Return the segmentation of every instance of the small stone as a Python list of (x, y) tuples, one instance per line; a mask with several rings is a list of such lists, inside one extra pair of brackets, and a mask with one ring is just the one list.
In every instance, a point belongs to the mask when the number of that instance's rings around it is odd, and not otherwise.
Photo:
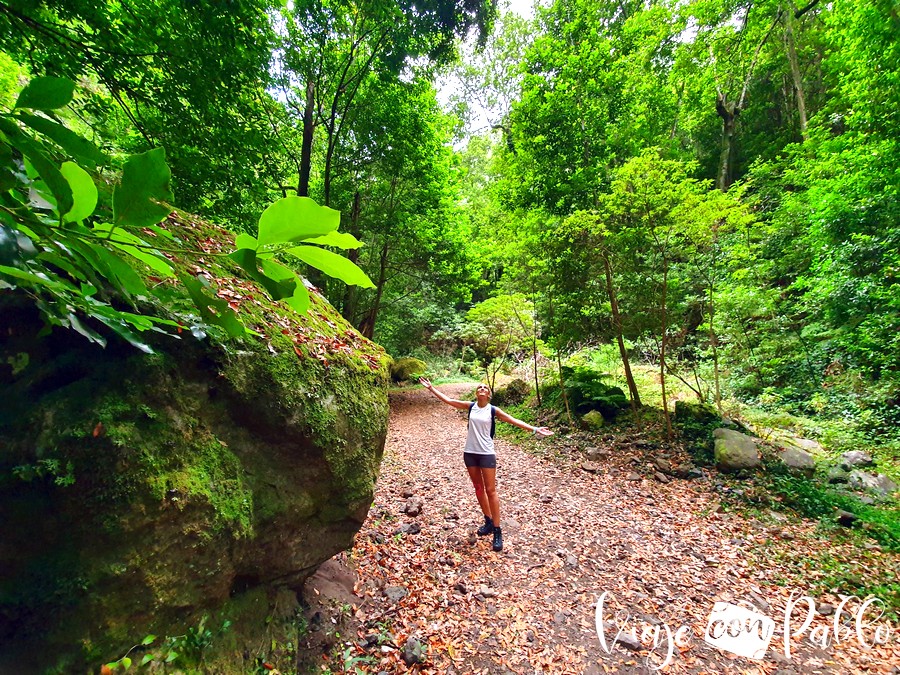
[(407, 666), (423, 663), (424, 659), (424, 650), (419, 640), (412, 636), (407, 638), (407, 639), (403, 649), (402, 657)]
[(548, 495), (546, 494), (540, 496), (539, 501), (546, 504), (551, 503), (553, 498), (552, 495)]
[(670, 473), (672, 470), (672, 466), (671, 462), (667, 459), (662, 457), (657, 457), (654, 461), (656, 465), (660, 472), (666, 473)]
[(459, 520), (459, 514), (455, 511), (450, 511), (445, 515), (445, 519), (448, 520)]
[(410, 497), (404, 505), (403, 512), (412, 517), (416, 517), (421, 514), (425, 502), (419, 497)]
[(492, 598), (497, 596), (496, 590), (490, 588), (485, 585), (481, 585), (479, 588), (478, 594), (486, 598)]
[(834, 606), (828, 603), (824, 603), (818, 606), (817, 611), (820, 615), (825, 616), (831, 616), (835, 610)]
[(556, 612), (553, 618), (553, 622), (559, 625), (566, 623), (568, 618), (565, 613), (561, 612)]
[(384, 589), (383, 593), (390, 601), (395, 603), (398, 602), (408, 594), (408, 592), (406, 588), (399, 586), (389, 586)]
[(411, 488), (407, 487), (403, 489), (402, 489), (400, 493), (401, 497), (407, 499), (405, 498), (410, 498), (414, 496), (414, 493)]
[(847, 483), (850, 475), (843, 467), (832, 467), (829, 471), (826, 479), (829, 484)]
[(631, 472), (627, 475), (626, 480), (631, 481), (638, 481), (642, 480), (642, 479), (641, 475), (635, 472)]
[(596, 473), (600, 470), (600, 466), (597, 463), (589, 461), (581, 463), (581, 469), (589, 473)]
[(566, 565), (571, 568), (577, 567), (578, 563), (577, 557), (569, 553), (566, 557)]
[(467, 588), (464, 583), (460, 582), (457, 582), (454, 586), (454, 590), (462, 594), (466, 594), (467, 592)]
[(704, 476), (703, 471), (695, 467), (689, 469), (685, 478), (690, 479), (703, 478)]
[(669, 483), (670, 479), (663, 472), (658, 471), (654, 473), (654, 478), (659, 482), (665, 484)]

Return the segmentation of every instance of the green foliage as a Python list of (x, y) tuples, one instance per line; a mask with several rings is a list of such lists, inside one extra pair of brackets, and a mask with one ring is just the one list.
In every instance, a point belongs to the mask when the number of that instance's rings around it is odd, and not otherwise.
[(518, 405), (523, 403), (532, 392), (534, 388), (522, 379), (516, 378), (493, 393), (492, 402), (497, 405)]
[[(209, 251), (185, 249), (158, 225), (171, 211), (170, 172), (161, 148), (128, 157), (111, 199), (112, 220), (105, 222), (109, 207), (98, 207), (99, 190), (89, 173), (73, 161), (58, 162), (58, 146), (67, 156), (101, 162), (106, 158), (93, 144), (48, 117), (38, 117), (17, 109), (26, 108), (50, 112), (71, 102), (75, 84), (63, 78), (35, 78), (20, 94), (14, 111), (0, 117), (0, 154), (5, 161), (0, 170), (7, 178), (0, 199), (0, 282), (4, 288), (21, 288), (32, 295), (49, 324), (71, 328), (104, 347), (107, 339), (99, 330), (103, 325), (143, 351), (153, 350), (138, 333), (153, 331), (162, 333), (192, 325), (195, 334), (203, 334), (202, 322), (222, 327), (230, 337), (241, 337), (245, 329), (225, 301), (208, 295), (205, 279), (191, 275), (165, 254), (170, 251), (196, 257), (220, 255)], [(334, 247), (358, 245), (354, 238), (336, 232), (340, 215), (305, 198), (292, 197), (277, 201), (261, 215), (259, 229), (260, 243), (251, 237), (239, 238), (240, 248), (230, 256), (276, 300), (284, 298), (296, 311), (305, 312), (309, 306), (308, 291), (295, 272), (272, 259), (280, 251), (298, 258), (320, 270), (354, 284), (371, 285), (366, 275), (347, 259), (313, 245), (295, 246), (301, 242), (323, 242)], [(145, 283), (154, 277), (180, 278), (202, 321), (172, 304), (167, 286)], [(121, 308), (124, 300), (132, 311)]]
[[(231, 622), (226, 620), (214, 631), (206, 626), (209, 617), (205, 614), (196, 626), (190, 626), (185, 634), (163, 638), (156, 644), (159, 638), (153, 634), (147, 635), (139, 644), (132, 646), (124, 656), (103, 666), (102, 673), (128, 672), (134, 663), (141, 668), (162, 668), (165, 672), (170, 663), (181, 670), (186, 668), (190, 672), (201, 672), (204, 662), (205, 654), (215, 641), (227, 632), (231, 626)], [(142, 656), (136, 663), (137, 655), (132, 659), (129, 655), (136, 651)]]
[(623, 409), (629, 407), (629, 402), (621, 388), (606, 384), (609, 376), (588, 366), (575, 365), (562, 367), (562, 377), (564, 381), (571, 405), (578, 414), (584, 414), (591, 410), (599, 411), (607, 419), (612, 419)]

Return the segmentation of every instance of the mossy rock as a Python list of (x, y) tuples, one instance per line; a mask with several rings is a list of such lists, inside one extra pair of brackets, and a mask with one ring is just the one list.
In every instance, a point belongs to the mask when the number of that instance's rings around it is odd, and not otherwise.
[[(382, 349), (361, 337), (318, 293), (311, 292), (311, 311), (301, 316), (275, 302), (225, 259), (217, 258), (211, 275), (220, 288), (240, 288), (242, 300), (235, 303), (240, 319), (256, 332), (233, 340), (211, 328), (200, 342), (185, 331), (180, 340), (160, 336), (151, 342), (157, 354), (146, 356), (123, 342), (111, 341), (105, 350), (61, 328), (38, 338), (43, 324), (30, 301), (14, 292), (3, 295), (0, 309), (10, 329), (0, 334), (0, 513), (4, 531), (0, 544), (0, 672), (96, 672), (99, 664), (117, 659), (147, 634), (182, 635), (205, 615), (241, 624), (241, 633), (221, 642), (236, 654), (266, 641), (268, 608), (258, 606), (283, 588), (299, 589), (320, 563), (350, 546), (371, 504), (387, 429), (387, 357)], [(221, 250), (232, 246), (231, 234), (194, 218), (172, 216), (163, 225), (189, 246), (204, 244)], [(222, 674), (253, 669), (238, 656)], [(5, 365), (20, 354), (28, 354), (27, 367), (14, 369)], [(237, 621), (251, 603), (260, 620)]]
[(601, 429), (605, 426), (606, 421), (601, 413), (596, 410), (592, 410), (581, 417), (581, 422), (584, 427), (591, 430), (597, 430)]
[(675, 417), (679, 424), (690, 423), (695, 423), (704, 425), (709, 424), (720, 424), (722, 417), (714, 406), (704, 403), (691, 403), (679, 400), (675, 402)]
[(404, 357), (391, 362), (390, 369), (391, 378), (397, 382), (404, 382), (409, 380), (414, 376), (420, 376), (427, 370), (427, 364), (423, 361), (413, 357)]

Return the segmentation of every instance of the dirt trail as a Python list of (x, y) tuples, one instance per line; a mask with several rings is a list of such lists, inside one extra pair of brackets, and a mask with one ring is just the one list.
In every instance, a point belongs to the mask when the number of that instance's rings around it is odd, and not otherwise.
[[(500, 555), (491, 551), (489, 539), (472, 535), (482, 519), (461, 458), (466, 417), (419, 389), (393, 395), (389, 436), (375, 501), (351, 555), (358, 572), (359, 620), (358, 667), (366, 672), (497, 673), (643, 673), (666, 659), (669, 643), (665, 630), (680, 631), (665, 673), (820, 673), (887, 672), (900, 661), (900, 632), (896, 629), (887, 647), (865, 651), (854, 638), (820, 650), (803, 637), (792, 639), (790, 656), (785, 656), (782, 622), (790, 594), (806, 595), (805, 589), (779, 586), (777, 548), (792, 548), (791, 541), (774, 541), (767, 524), (720, 512), (709, 478), (658, 483), (646, 469), (650, 444), (609, 438), (600, 471), (590, 474), (580, 467), (583, 455), (552, 461), (498, 439), (498, 489), (501, 500), (505, 549)], [(706, 620), (717, 602), (749, 601), (775, 622), (774, 636), (764, 659), (753, 661), (705, 643)], [(613, 646), (616, 631), (608, 624), (605, 650), (595, 628), (595, 602), (607, 590), (604, 619), (646, 638), (629, 649), (627, 635)], [(783, 538), (813, 546), (815, 523), (797, 522)], [(401, 656), (409, 636), (425, 648), (424, 662), (408, 667)], [(403, 512), (410, 497), (423, 500), (422, 513), (412, 518)], [(468, 399), (469, 385), (440, 386), (447, 395)], [(794, 614), (793, 629), (800, 628), (807, 607), (801, 604)], [(831, 618), (817, 614), (813, 626), (824, 632)], [(662, 637), (653, 656), (648, 650), (654, 630)], [(814, 598), (819, 606), (837, 599)]]

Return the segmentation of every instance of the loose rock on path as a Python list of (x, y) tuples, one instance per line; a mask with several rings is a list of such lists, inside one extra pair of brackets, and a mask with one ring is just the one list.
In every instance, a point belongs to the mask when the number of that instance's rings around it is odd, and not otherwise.
[[(808, 594), (804, 588), (779, 585), (779, 551), (799, 546), (829, 545), (814, 535), (814, 522), (798, 521), (782, 539), (758, 521), (721, 511), (709, 480), (662, 482), (654, 478), (659, 469), (616, 454), (614, 448), (589, 471), (583, 470), (584, 456), (573, 456), (570, 462), (543, 459), (497, 438), (498, 481), (505, 549), (499, 555), (490, 549), (490, 538), (473, 536), (483, 520), (461, 458), (466, 429), (466, 417), (419, 389), (392, 394), (392, 412), (388, 440), (375, 500), (350, 557), (358, 573), (358, 641), (354, 643), (353, 666), (363, 672), (482, 673), (648, 673), (668, 659), (664, 673), (811, 673), (900, 672), (900, 625), (893, 624), (887, 644), (865, 649), (854, 634), (844, 633), (842, 642), (821, 648), (823, 634), (833, 635), (833, 616), (817, 612), (804, 633), (789, 640), (790, 652), (785, 655), (784, 618), (789, 599)], [(704, 642), (709, 616), (716, 603), (749, 604), (774, 621), (774, 634), (763, 659), (749, 659)], [(598, 637), (595, 607), (604, 591), (605, 648)], [(470, 385), (444, 385), (439, 388), (451, 397), (466, 398)], [(800, 602), (792, 615), (792, 631), (802, 627), (808, 605)], [(840, 597), (814, 598), (818, 611), (839, 606)], [(882, 620), (862, 633), (871, 644), (875, 625), (887, 624)], [(809, 640), (817, 634), (819, 646)]]

